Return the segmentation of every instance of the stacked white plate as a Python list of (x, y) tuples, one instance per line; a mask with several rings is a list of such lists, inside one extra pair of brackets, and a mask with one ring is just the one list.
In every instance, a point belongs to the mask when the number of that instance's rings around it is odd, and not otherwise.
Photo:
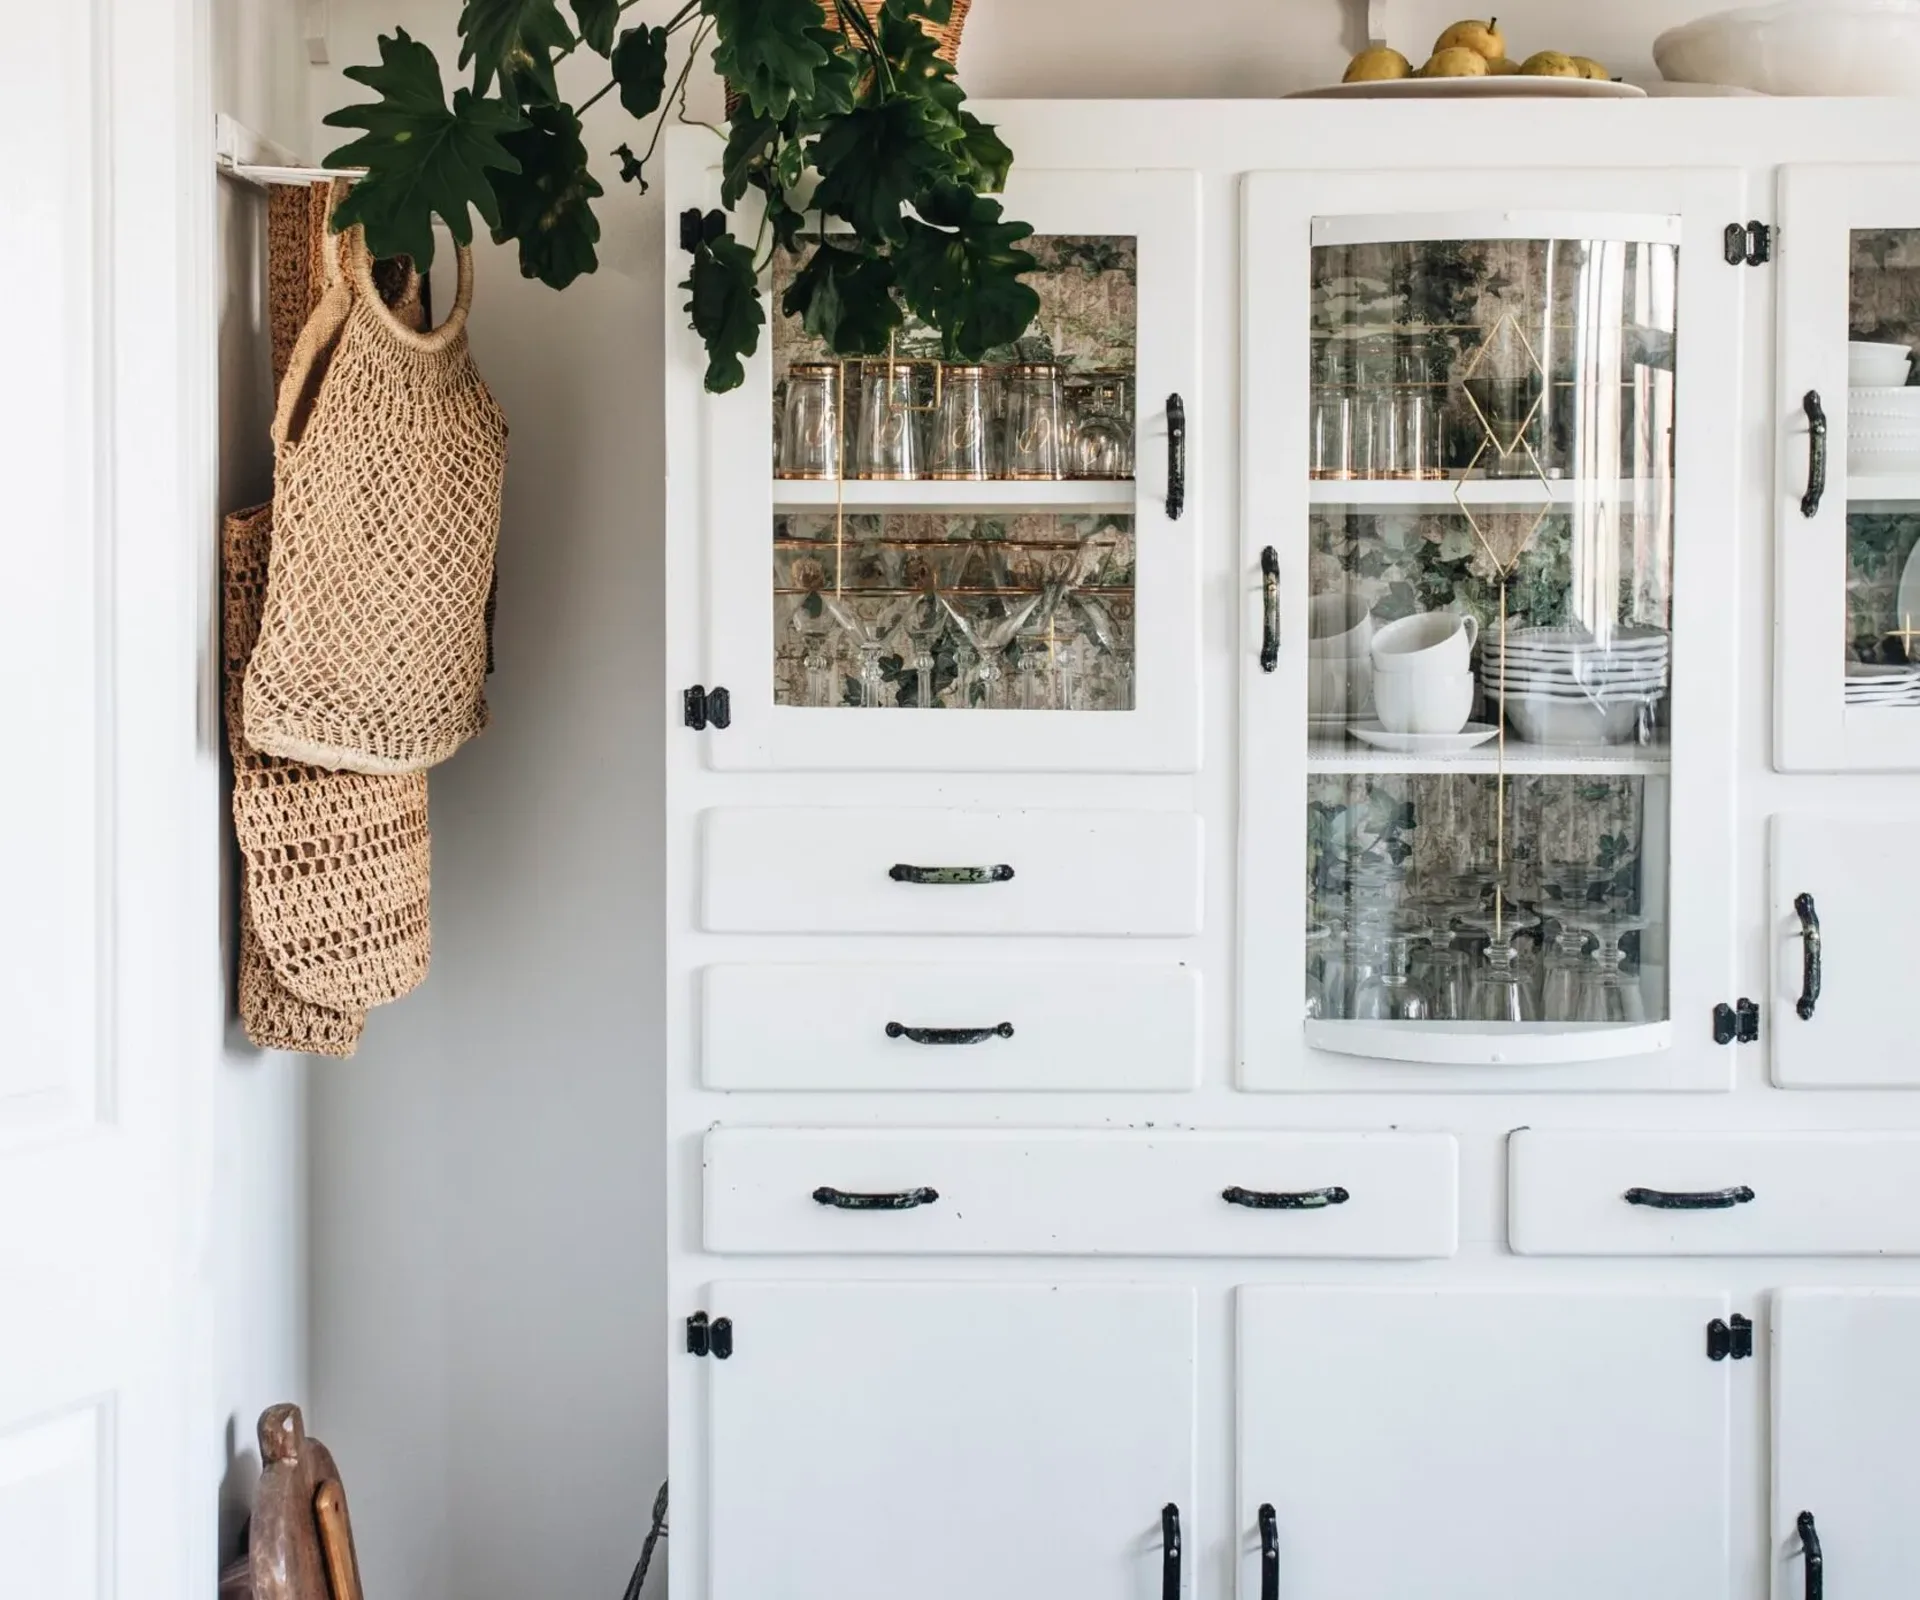
[(1483, 677), (1490, 703), (1504, 698), (1507, 713), (1523, 740), (1560, 744), (1609, 744), (1629, 741), (1641, 733), (1651, 707), (1666, 692), (1670, 667), (1670, 635), (1663, 630), (1638, 625), (1619, 625), (1603, 646), (1584, 628), (1508, 628), (1504, 644), (1496, 631), (1481, 639)]
[(1845, 703), (1850, 706), (1920, 707), (1920, 666), (1909, 665), (1864, 663), (1849, 661), (1846, 666)]
[(1850, 474), (1871, 475), (1920, 471), (1920, 386), (1855, 387), (1849, 388), (1848, 429), (1848, 467)]

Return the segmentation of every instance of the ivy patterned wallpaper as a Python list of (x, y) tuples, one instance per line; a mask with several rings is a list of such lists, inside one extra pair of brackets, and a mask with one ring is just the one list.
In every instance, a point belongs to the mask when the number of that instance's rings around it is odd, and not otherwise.
[[(1897, 663), (1907, 659), (1902, 641), (1892, 633), (1920, 621), (1898, 616), (1898, 593), (1901, 576), (1920, 539), (1920, 517), (1912, 513), (1859, 513), (1848, 514), (1847, 627), (1849, 657), (1859, 661)], [(1855, 230), (1851, 237), (1849, 338), (1908, 343), (1920, 351), (1920, 229)]]

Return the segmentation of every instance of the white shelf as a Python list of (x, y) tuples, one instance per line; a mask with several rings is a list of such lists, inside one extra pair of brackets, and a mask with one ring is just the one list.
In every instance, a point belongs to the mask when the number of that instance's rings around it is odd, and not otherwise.
[(1598, 1061), (1653, 1054), (1671, 1048), (1672, 1023), (1616, 1024), (1542, 1022), (1503, 1024), (1476, 1022), (1390, 1022), (1309, 1020), (1305, 1025), (1306, 1042), (1313, 1048), (1338, 1054), (1442, 1066), (1477, 1065), (1548, 1065)]
[(1849, 474), (1847, 481), (1847, 499), (1849, 504), (1878, 503), (1896, 504), (1920, 502), (1920, 472), (1893, 474)]
[(1309, 479), (1309, 504), (1357, 507), (1450, 507), (1462, 502), (1471, 505), (1520, 505), (1574, 504), (1586, 500), (1603, 500), (1618, 503), (1633, 501), (1642, 487), (1641, 483), (1567, 479), (1543, 481), (1536, 478), (1484, 479), (1465, 480)]
[(1079, 481), (951, 481), (933, 480), (887, 481), (774, 479), (773, 496), (775, 512), (833, 510), (837, 503), (849, 511), (1010, 511), (1091, 512), (1133, 509), (1137, 493), (1133, 480)]
[[(1311, 738), (1308, 744), (1308, 770), (1320, 773), (1495, 773), (1503, 768), (1497, 740), (1458, 755), (1401, 754), (1371, 747), (1352, 739)], [(1666, 775), (1670, 770), (1670, 746), (1560, 746), (1533, 744), (1510, 737), (1505, 746), (1504, 771), (1525, 774)]]

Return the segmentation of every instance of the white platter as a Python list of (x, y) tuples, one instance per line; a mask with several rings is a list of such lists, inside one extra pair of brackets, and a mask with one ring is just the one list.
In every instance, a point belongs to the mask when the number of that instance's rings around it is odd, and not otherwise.
[(1495, 737), (1498, 731), (1496, 725), (1470, 722), (1462, 731), (1452, 734), (1419, 734), (1390, 732), (1375, 720), (1353, 724), (1348, 730), (1354, 737), (1371, 746), (1393, 752), (1436, 756), (1468, 752)]
[(1424, 79), (1415, 77), (1329, 85), (1292, 93), (1286, 98), (1580, 98), (1611, 99), (1646, 98), (1645, 91), (1633, 85), (1613, 81), (1506, 75), (1498, 76)]

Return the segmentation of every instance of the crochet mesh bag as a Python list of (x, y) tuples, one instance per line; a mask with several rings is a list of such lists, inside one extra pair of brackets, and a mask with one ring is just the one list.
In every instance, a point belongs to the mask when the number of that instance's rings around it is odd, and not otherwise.
[(254, 646), (273, 538), (270, 507), (232, 514), (224, 521), (223, 558), (227, 707), (234, 780), (233, 816), (245, 877), (246, 929), (280, 988), (292, 999), (338, 1012), (356, 1012), (398, 998), (423, 981), (430, 959), (428, 786), (424, 774), (370, 775), (334, 772), (261, 754), (246, 739), (237, 719), (244, 672)]
[(285, 758), (360, 773), (419, 772), (445, 758), (486, 725), (487, 610), (495, 558), (506, 450), (506, 423), (471, 360), (465, 331), (472, 293), (471, 252), (459, 249), (456, 303), (443, 325), (426, 333), (409, 326), (381, 300), (362, 236), (356, 228), (339, 237), (344, 269), (303, 329), (281, 389), (273, 428), (277, 454), (271, 564), (259, 642), (247, 667), (243, 701), (244, 732), (255, 749)]

